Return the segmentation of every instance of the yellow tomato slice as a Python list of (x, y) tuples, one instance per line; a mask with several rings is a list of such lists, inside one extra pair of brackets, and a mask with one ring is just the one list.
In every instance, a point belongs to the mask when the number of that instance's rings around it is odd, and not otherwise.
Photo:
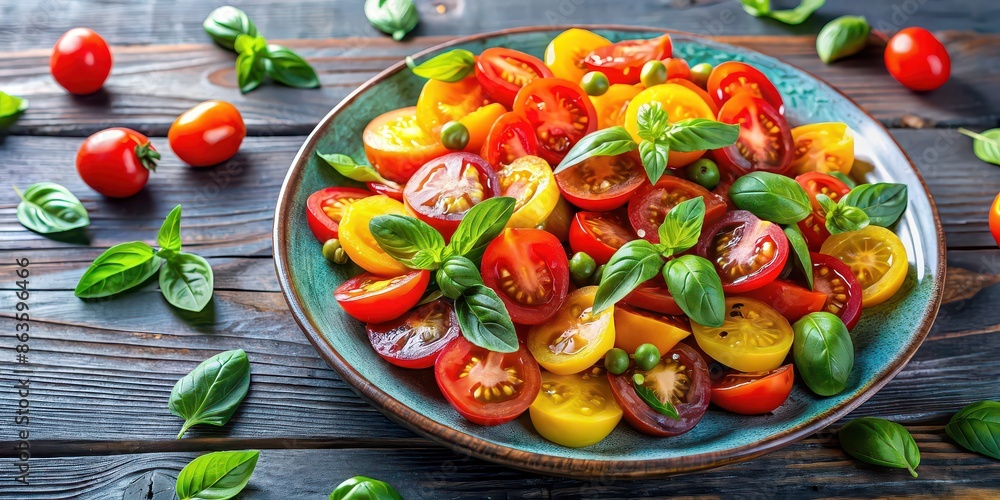
[(544, 62), (551, 70), (555, 77), (565, 79), (578, 84), (583, 76), (589, 71), (583, 61), (590, 52), (597, 48), (612, 44), (606, 38), (584, 29), (571, 28), (556, 36), (547, 46), (544, 56)]
[(475, 76), (471, 75), (457, 82), (452, 83), (436, 80), (428, 80), (425, 84), (418, 99), (416, 109), (417, 120), (422, 128), (432, 134), (439, 134), (441, 126), (450, 121), (457, 121), (491, 103)]
[(571, 375), (558, 375), (543, 371), (539, 394), (529, 408), (530, 418), (535, 428), (543, 437), (560, 445), (575, 448), (593, 445), (599, 442), (612, 432), (621, 419), (623, 414), (613, 397), (607, 377), (603, 369), (595, 367), (582, 373)]
[(492, 103), (481, 107), (457, 120), (468, 128), (470, 138), (468, 144), (464, 150), (471, 153), (479, 154), (484, 144), (493, 125), (501, 115), (507, 112), (503, 105), (499, 103)]
[(624, 350), (629, 353), (633, 353), (642, 344), (649, 343), (655, 345), (661, 353), (665, 353), (673, 348), (678, 342), (691, 334), (690, 327), (675, 319), (668, 316), (620, 304), (615, 307), (614, 319), (615, 325), (615, 346)]
[(854, 139), (853, 134), (845, 123), (835, 122), (818, 123), (796, 127), (791, 130), (794, 146), (794, 156), (791, 166), (792, 171), (796, 174), (812, 171), (826, 173), (838, 171), (849, 175), (854, 162)]
[(905, 279), (909, 265), (906, 249), (901, 240), (891, 231), (885, 228), (870, 225), (860, 230), (836, 234), (829, 237), (821, 246), (821, 253), (833, 256), (844, 262), (856, 276), (862, 287), (862, 306), (867, 307), (879, 304), (891, 298), (901, 287)]
[(515, 211), (505, 227), (518, 228), (534, 228), (542, 224), (553, 210), (558, 202), (560, 193), (550, 166), (544, 159), (534, 156), (524, 156), (501, 168), (498, 174), (501, 196), (511, 197), (516, 200)]
[(726, 298), (725, 321), (721, 327), (708, 327), (692, 322), (692, 328), (696, 341), (703, 351), (714, 359), (725, 365), (742, 372), (770, 371), (779, 367), (783, 362), (792, 345), (794, 335), (791, 325), (784, 317), (764, 302), (744, 297)]
[(350, 205), (339, 226), (338, 234), (341, 245), (353, 262), (367, 271), (380, 276), (393, 277), (409, 272), (409, 269), (389, 255), (378, 245), (369, 228), (370, 220), (378, 215), (393, 214), (406, 215), (403, 203), (383, 195), (377, 195), (361, 199)]
[(609, 307), (597, 315), (593, 314), (592, 309), (597, 286), (589, 286), (577, 290), (569, 294), (558, 312), (546, 322), (532, 327), (528, 335), (527, 347), (539, 364), (548, 371), (562, 375), (575, 374), (591, 368), (604, 354), (614, 346), (615, 336), (615, 326), (613, 321), (614, 307)]
[[(624, 126), (638, 143), (641, 139), (638, 134), (638, 124), (637, 117), (639, 108), (645, 104), (653, 102), (659, 102), (671, 122), (694, 118), (717, 119), (707, 103), (694, 91), (684, 86), (673, 83), (665, 83), (647, 88), (635, 96), (627, 106)], [(682, 167), (694, 162), (703, 155), (705, 151), (682, 152), (670, 151), (667, 165), (672, 168)]]
[(602, 95), (589, 97), (597, 112), (599, 129), (608, 128), (614, 126), (623, 126), (625, 122), (625, 116), (627, 108), (632, 99), (641, 92), (642, 88), (636, 86), (624, 84), (614, 84)]

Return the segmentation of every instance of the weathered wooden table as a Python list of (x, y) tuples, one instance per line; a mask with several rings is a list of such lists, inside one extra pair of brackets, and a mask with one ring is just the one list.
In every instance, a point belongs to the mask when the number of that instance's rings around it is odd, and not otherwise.
[[(243, 498), (295, 499), (323, 498), (344, 478), (361, 473), (390, 481), (408, 498), (476, 497), (681, 496), (739, 497), (998, 496), (1000, 463), (962, 450), (948, 439), (941, 427), (958, 407), (983, 398), (1000, 399), (1000, 285), (1000, 253), (985, 226), (988, 204), (1000, 189), (1000, 170), (973, 157), (970, 140), (956, 133), (954, 127), (988, 128), (1000, 122), (1000, 3), (993, 1), (898, 0), (893, 2), (831, 1), (803, 26), (791, 27), (745, 15), (736, 1), (668, 0), (656, 2), (418, 0), (423, 24), (402, 44), (379, 35), (364, 21), (360, 0), (252, 0), (234, 3), (246, 9), (266, 37), (286, 40), (319, 70), (324, 87), (311, 91), (268, 85), (244, 97), (236, 90), (232, 55), (209, 44), (199, 25), (209, 11), (223, 2), (198, 0), (162, 1), (2, 0), (0, 8), (0, 89), (31, 99), (31, 108), (0, 146), (0, 310), (7, 327), (15, 311), (15, 259), (30, 259), (31, 315), (29, 425), (14, 426), (18, 404), (13, 329), (5, 327), (0, 346), (0, 499), (102, 498), (171, 499), (174, 476), (192, 458), (208, 450), (262, 449), (260, 462)], [(833, 428), (759, 459), (690, 476), (634, 482), (600, 479), (584, 482), (530, 475), (456, 454), (396, 426), (355, 395), (320, 359), (288, 314), (274, 275), (270, 237), (275, 200), (284, 173), (305, 135), (328, 110), (359, 84), (398, 59), (456, 35), (522, 25), (602, 22), (657, 26), (706, 34), (770, 54), (811, 71), (847, 93), (888, 126), (922, 171), (940, 208), (950, 250), (945, 304), (931, 334), (904, 371), (850, 416), (882, 416), (905, 424), (923, 451), (919, 477), (858, 463), (840, 451)], [(216, 274), (215, 299), (202, 314), (189, 314), (169, 307), (152, 284), (110, 300), (86, 302), (73, 297), (73, 286), (88, 263), (111, 244), (137, 239), (151, 242), (164, 215), (176, 204), (184, 204), (184, 245), (209, 259)], [(910, 93), (887, 76), (877, 49), (829, 67), (816, 58), (812, 38), (825, 21), (843, 14), (865, 14), (874, 27), (888, 30), (918, 24), (939, 32), (953, 58), (953, 78), (944, 88), (929, 94)], [(234, 348), (246, 349), (253, 365), (252, 391), (228, 426), (198, 426), (176, 441), (180, 421), (166, 410), (172, 384), (210, 354)], [(83, 137), (108, 126), (129, 126), (150, 135), (165, 157), (145, 190), (129, 200), (109, 200), (88, 189), (76, 174), (72, 160)], [(236, 159), (212, 169), (185, 168), (168, 149), (164, 135), (177, 114), (210, 97), (234, 102), (245, 116), (250, 134)], [(62, 32), (77, 25), (93, 27), (114, 45), (115, 69), (103, 92), (80, 99), (68, 95), (48, 76), (48, 50)], [(14, 218), (17, 199), (10, 185), (24, 186), (41, 180), (62, 183), (80, 196), (92, 216), (88, 244), (58, 242), (27, 231)], [(18, 431), (30, 430), (29, 486), (17, 482)]]

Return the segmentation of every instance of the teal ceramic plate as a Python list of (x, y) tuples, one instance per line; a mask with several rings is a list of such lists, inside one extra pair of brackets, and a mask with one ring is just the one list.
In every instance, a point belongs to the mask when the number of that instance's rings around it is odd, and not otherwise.
[[(909, 185), (909, 207), (895, 230), (906, 245), (911, 263), (904, 287), (891, 301), (867, 310), (852, 333), (858, 356), (846, 390), (833, 398), (818, 398), (798, 383), (787, 402), (771, 415), (746, 417), (711, 409), (692, 431), (673, 438), (652, 438), (633, 431), (623, 422), (604, 442), (581, 449), (566, 448), (546, 441), (535, 432), (527, 416), (498, 427), (479, 427), (460, 418), (440, 394), (429, 370), (414, 373), (384, 363), (370, 346), (362, 324), (347, 316), (333, 301), (333, 289), (359, 269), (333, 265), (325, 260), (303, 217), (308, 194), (331, 185), (353, 185), (318, 160), (316, 152), (338, 152), (364, 159), (361, 132), (370, 119), (386, 111), (415, 104), (424, 81), (410, 73), (401, 61), (370, 80), (338, 104), (320, 123), (302, 146), (284, 181), (276, 209), (273, 241), (278, 278), (294, 317), (318, 351), (346, 381), (390, 418), (418, 433), (466, 454), (521, 469), (569, 477), (648, 477), (696, 470), (748, 459), (785, 446), (832, 423), (866, 400), (898, 373), (925, 338), (939, 307), (945, 270), (944, 239), (936, 208), (919, 173), (886, 130), (848, 98), (808, 73), (760, 53), (681, 33), (672, 33), (675, 53), (693, 63), (741, 60), (760, 68), (781, 90), (792, 125), (828, 121), (847, 122), (856, 133), (857, 155), (869, 181), (892, 181)], [(418, 61), (447, 48), (462, 47), (476, 53), (493, 46), (509, 47), (541, 57), (548, 42), (565, 27), (526, 28), (456, 39), (417, 55)], [(662, 30), (618, 26), (590, 26), (611, 41), (658, 36)]]

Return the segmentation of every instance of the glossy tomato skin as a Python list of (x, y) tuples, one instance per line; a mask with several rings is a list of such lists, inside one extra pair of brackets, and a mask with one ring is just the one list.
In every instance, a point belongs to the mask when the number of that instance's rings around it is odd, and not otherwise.
[(573, 252), (584, 252), (591, 256), (598, 264), (606, 264), (617, 250), (627, 242), (637, 238), (629, 224), (626, 216), (619, 211), (605, 213), (587, 212), (576, 212), (570, 227), (569, 232), (569, 243)]
[(664, 35), (651, 39), (627, 40), (596, 48), (583, 60), (590, 71), (599, 71), (606, 75), (611, 84), (634, 84), (639, 83), (642, 66), (648, 61), (665, 59), (670, 57), (672, 52), (672, 45), (669, 35)]
[(515, 97), (513, 111), (527, 120), (535, 131), (539, 147), (539, 156), (553, 165), (557, 165), (573, 146), (586, 135), (596, 130), (598, 122), (595, 108), (586, 94), (578, 84), (557, 78), (539, 78), (524, 86)]
[(430, 280), (430, 273), (424, 270), (410, 272), (393, 278), (377, 276), (370, 273), (363, 273), (342, 283), (334, 292), (335, 299), (348, 314), (361, 321), (368, 323), (381, 323), (393, 320), (399, 317), (419, 302)]
[(700, 87), (689, 79), (685, 78), (669, 78), (666, 83), (671, 84), (675, 84), (683, 86), (695, 92), (709, 107), (712, 111), (714, 117), (718, 115), (719, 108), (706, 90)]
[(643, 186), (646, 175), (639, 154), (635, 151), (615, 156), (597, 156), (589, 158), (558, 173), (555, 178), (561, 193), (570, 203), (585, 211), (602, 212), (614, 210), (626, 204), (636, 191)]
[(85, 28), (74, 28), (63, 34), (54, 46), (50, 60), (50, 71), (56, 81), (71, 94), (80, 95), (92, 94), (102, 87), (110, 73), (113, 61), (109, 46), (103, 38), (92, 30)]
[(782, 97), (776, 88), (764, 74), (749, 64), (736, 61), (729, 61), (718, 65), (712, 70), (707, 83), (707, 90), (720, 108), (730, 99), (736, 95), (746, 92), (752, 96), (766, 100), (779, 114), (784, 114), (784, 107)]
[(761, 171), (783, 174), (788, 171), (794, 156), (794, 146), (789, 125), (782, 114), (767, 101), (754, 97), (748, 92), (742, 92), (727, 101), (719, 111), (718, 120), (723, 123), (740, 125), (740, 132), (736, 144), (717, 150), (714, 155), (719, 162), (729, 168), (742, 172)]
[(331, 239), (337, 238), (339, 225), (350, 204), (359, 199), (371, 196), (371, 192), (361, 189), (341, 187), (330, 187), (319, 190), (308, 197), (306, 204), (306, 212), (307, 222), (312, 232), (319, 242), (324, 243)]
[(365, 128), (362, 135), (366, 156), (373, 167), (384, 177), (395, 182), (403, 184), (424, 164), (449, 152), (441, 143), (439, 137), (424, 130), (417, 121), (416, 107), (407, 107), (387, 112), (373, 119)]
[(756, 415), (770, 413), (782, 405), (787, 399), (793, 387), (794, 375), (794, 369), (790, 363), (773, 370), (766, 372), (743, 373), (735, 371), (731, 371), (719, 380), (713, 381), (711, 388), (711, 399), (712, 403), (730, 412), (746, 415)]
[(403, 201), (403, 186), (396, 184), (387, 184), (375, 182), (368, 182), (366, 184), (369, 190), (375, 194), (384, 195), (401, 202)]
[(484, 284), (494, 290), (503, 302), (513, 322), (520, 324), (535, 325), (543, 322), (554, 316), (565, 300), (569, 286), (569, 269), (566, 254), (557, 237), (543, 230), (535, 229), (507, 228), (488, 245), (483, 255), (481, 269)]
[(386, 322), (366, 325), (366, 329), (370, 342), (377, 353), (389, 363), (405, 368), (420, 369), (432, 367), (441, 351), (452, 341), (461, 335), (457, 317), (451, 305), (445, 300), (437, 300), (413, 309), (394, 320)]
[(514, 99), (518, 91), (525, 85), (538, 78), (548, 78), (553, 77), (552, 71), (539, 59), (523, 52), (501, 47), (493, 47), (485, 50), (479, 55), (475, 68), (475, 76), (487, 94), (494, 100), (509, 108), (513, 105)]
[(941, 87), (949, 79), (951, 66), (950, 56), (942, 43), (926, 29), (917, 27), (909, 27), (900, 31), (889, 40), (885, 50), (884, 57), (886, 68), (894, 78), (909, 89), (917, 91), (929, 91)]
[(455, 152), (433, 159), (420, 168), (405, 185), (403, 192), (404, 203), (408, 210), (440, 232), (448, 240), (454, 232), (467, 211), (476, 204), (484, 200), (498, 195), (499, 185), (496, 172), (487, 162), (477, 155), (463, 152)]
[[(110, 128), (91, 135), (81, 145), (76, 156), (76, 167), (83, 181), (94, 190), (108, 197), (119, 198), (129, 197), (137, 193), (146, 185), (151, 167), (155, 167), (155, 160), (159, 158), (147, 137), (140, 133), (126, 128)], [(147, 146), (152, 152), (143, 152), (143, 146)]]
[(551, 70), (555, 77), (575, 82), (579, 82), (585, 73), (589, 71), (584, 61), (589, 54), (596, 48), (612, 44), (609, 40), (588, 30), (576, 28), (571, 28), (556, 36), (547, 46), (544, 56), (544, 62)]
[(517, 113), (509, 112), (500, 116), (491, 127), (481, 151), (481, 155), (489, 164), (498, 169), (503, 165), (509, 164), (518, 158), (525, 156), (538, 156), (538, 142), (531, 124)]
[(682, 316), (685, 314), (670, 294), (662, 275), (658, 275), (652, 279), (642, 283), (634, 290), (626, 296), (622, 301), (626, 304), (638, 308), (673, 316)]
[(998, 245), (1000, 245), (1000, 194), (998, 194), (991, 206), (988, 218), (988, 222), (991, 233)]
[(168, 140), (172, 150), (184, 162), (195, 167), (204, 167), (219, 164), (233, 157), (237, 152), (246, 134), (246, 128), (241, 115), (235, 106), (225, 101), (212, 100), (203, 102), (180, 115), (171, 126), (168, 133)]
[(726, 202), (720, 197), (710, 192), (698, 184), (673, 176), (664, 176), (654, 185), (646, 183), (631, 198), (628, 204), (628, 218), (633, 228), (639, 236), (655, 244), (660, 242), (658, 230), (668, 212), (681, 202), (700, 196), (704, 199), (706, 210), (704, 220), (706, 225), (722, 216), (726, 211)]
[[(779, 225), (758, 218), (749, 212), (741, 210), (727, 212), (721, 219), (705, 227), (696, 249), (697, 254), (713, 263), (722, 281), (723, 290), (728, 294), (737, 294), (759, 288), (774, 281), (780, 274), (787, 260), (789, 252), (788, 241)], [(764, 257), (763, 261), (758, 257)]]
[(769, 305), (792, 323), (809, 313), (822, 311), (827, 301), (827, 294), (819, 291), (812, 291), (788, 281), (777, 279), (754, 290), (744, 292), (740, 295), (759, 300)]
[(836, 315), (842, 319), (849, 330), (854, 328), (861, 316), (862, 306), (863, 289), (859, 281), (848, 266), (835, 257), (811, 251), (810, 255), (813, 266), (814, 290), (827, 294), (827, 299), (822, 310)]

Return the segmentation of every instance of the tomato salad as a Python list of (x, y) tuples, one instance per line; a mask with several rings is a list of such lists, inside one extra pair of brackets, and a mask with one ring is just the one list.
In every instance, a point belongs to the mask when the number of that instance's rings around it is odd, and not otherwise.
[(345, 312), (364, 323), (373, 348), (387, 362), (406, 369), (432, 369), (442, 394), (461, 416), (478, 425), (501, 425), (526, 412), (539, 435), (563, 446), (582, 447), (601, 441), (622, 421), (650, 436), (674, 436), (695, 427), (711, 404), (725, 411), (752, 415), (780, 411), (797, 379), (820, 397), (844, 391), (855, 359), (850, 333), (866, 308), (892, 299), (902, 287), (909, 267), (906, 247), (891, 230), (908, 204), (905, 184), (859, 184), (852, 176), (855, 140), (847, 123), (789, 124), (782, 94), (761, 70), (734, 60), (710, 68), (675, 57), (669, 36), (614, 43), (588, 30), (569, 29), (552, 40), (542, 58), (505, 48), (490, 48), (477, 56), (457, 48), (410, 68), (428, 80), (415, 105), (374, 117), (362, 134), (368, 165), (342, 154), (320, 154), (336, 171), (368, 187), (328, 187), (311, 195), (305, 208), (309, 226), (331, 262), (356, 264), (363, 272), (339, 286), (333, 296)]

